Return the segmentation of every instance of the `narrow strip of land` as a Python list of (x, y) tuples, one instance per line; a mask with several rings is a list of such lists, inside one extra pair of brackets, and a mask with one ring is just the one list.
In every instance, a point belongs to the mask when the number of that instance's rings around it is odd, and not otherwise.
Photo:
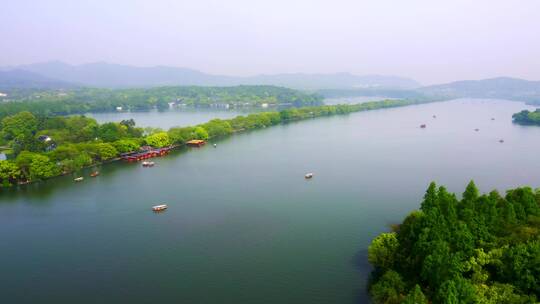
[(329, 105), (286, 109), (281, 111), (256, 113), (224, 120), (216, 119), (194, 126), (169, 128), (168, 132), (160, 129), (146, 129), (138, 128), (133, 120), (128, 120), (117, 123), (112, 122), (99, 125), (94, 119), (82, 116), (38, 116), (26, 111), (3, 118), (1, 132), (3, 139), (11, 149), (7, 160), (0, 161), (0, 182), (3, 187), (34, 182), (62, 175), (79, 172), (84, 168), (98, 165), (117, 160), (131, 154), (159, 155), (163, 148), (170, 149), (183, 146), (194, 140), (206, 141), (229, 136), (239, 133), (312, 118), (347, 114), (355, 112), (406, 106), (428, 102), (430, 101), (400, 100), (387, 100), (359, 104)]

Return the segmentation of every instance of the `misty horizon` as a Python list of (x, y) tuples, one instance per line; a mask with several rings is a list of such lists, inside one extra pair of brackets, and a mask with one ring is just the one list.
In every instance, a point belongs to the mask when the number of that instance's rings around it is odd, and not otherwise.
[(356, 75), (393, 75), (412, 78), (425, 85), (468, 79), (483, 79), (503, 76), (535, 80), (540, 80), (540, 39), (535, 32), (540, 26), (540, 2), (530, 0), (517, 3), (506, 1), (456, 1), (440, 3), (419, 0), (400, 3), (381, 1), (374, 3), (342, 0), (333, 2), (297, 1), (291, 4), (285, 1), (259, 2), (236, 0), (225, 3), (209, 0), (192, 3), (180, 3), (164, 0), (150, 2), (142, 1), (94, 1), (90, 3), (73, 3), (63, 0), (37, 2), (25, 1), (6, 3), (0, 13), (0, 33), (5, 43), (0, 53), (0, 66), (12, 66), (57, 60), (76, 65), (95, 62), (104, 62), (134, 66), (168, 66), (189, 68), (217, 75), (247, 76), (263, 74), (302, 73), (330, 74), (344, 72)]
[[(382, 74), (378, 73), (364, 74), (354, 73), (347, 71), (340, 71), (324, 73), (291, 72), (261, 73), (240, 75), (228, 74), (223, 74), (213, 73), (195, 68), (187, 66), (157, 65), (122, 64), (118, 63), (103, 61), (97, 61), (81, 63), (78, 64), (70, 63), (58, 59), (56, 60), (44, 61), (18, 65), (12, 65), (0, 66), (0, 70), (9, 70), (24, 69), (25, 66), (39, 65), (44, 64), (61, 64), (68, 65), (72, 67), (76, 67), (94, 65), (113, 65), (138, 68), (173, 68), (184, 69), (215, 76), (247, 78), (261, 76), (294, 75), (307, 75), (311, 76), (330, 75), (347, 75), (371, 77), (371, 76), (376, 77), (380, 76), (385, 77), (393, 77), (414, 80), (421, 86), (426, 86), (444, 84), (442, 83), (425, 83), (406, 75)], [(463, 81), (472, 81), (505, 78), (510, 78), (521, 79), (529, 81), (540, 81), (540, 79), (530, 79), (519, 77), (514, 77), (506, 75), (494, 75), (483, 78), (466, 78), (468, 77), (448, 81), (448, 83)]]

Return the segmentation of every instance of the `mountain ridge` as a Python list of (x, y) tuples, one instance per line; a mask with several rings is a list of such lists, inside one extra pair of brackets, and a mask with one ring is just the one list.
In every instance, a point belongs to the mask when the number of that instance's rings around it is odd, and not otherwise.
[(122, 87), (148, 87), (174, 85), (225, 86), (240, 85), (271, 85), (284, 86), (297, 89), (350, 88), (359, 87), (371, 87), (405, 89), (412, 89), (421, 85), (414, 80), (406, 77), (377, 75), (356, 75), (349, 73), (316, 74), (300, 73), (265, 74), (250, 76), (232, 76), (208, 74), (194, 69), (180, 67), (162, 66), (140, 67), (102, 62), (96, 62), (77, 65), (72, 65), (57, 61), (46, 62), (1, 68), (2, 70), (19, 69), (39, 74), (45, 77), (56, 79), (67, 82), (79, 83), (86, 86), (115, 88)]

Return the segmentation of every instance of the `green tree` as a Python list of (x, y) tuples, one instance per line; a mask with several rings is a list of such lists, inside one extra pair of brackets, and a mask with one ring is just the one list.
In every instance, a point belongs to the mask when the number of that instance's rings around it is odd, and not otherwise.
[(59, 169), (54, 163), (50, 161), (49, 157), (45, 156), (46, 155), (35, 154), (32, 158), (29, 168), (30, 177), (32, 180), (36, 180), (49, 178), (55, 176), (59, 174)]
[(431, 209), (432, 208), (436, 207), (437, 203), (437, 187), (435, 183), (436, 182), (431, 182), (425, 194), (424, 199), (421, 205), (421, 210), (425, 212)]
[(98, 137), (104, 141), (107, 142), (111, 142), (116, 141), (123, 138), (127, 136), (127, 127), (118, 123), (117, 123), (109, 122), (111, 123), (106, 123), (99, 126), (98, 131)]
[(5, 160), (1, 160), (3, 161), (0, 161), (0, 182), (2, 186), (6, 187), (10, 185), (18, 179), (19, 179), (21, 175), (21, 171), (20, 170), (16, 164), (10, 161)]
[(31, 152), (27, 151), (22, 151), (22, 152), (18, 154), (16, 159), (15, 161), (16, 165), (20, 168), (22, 175), (28, 178), (30, 177), (30, 165), (36, 153)]
[(158, 132), (160, 133), (155, 133), (150, 135), (146, 137), (146, 141), (148, 145), (155, 147), (161, 148), (162, 147), (169, 146), (171, 143), (169, 136), (166, 132)]
[(374, 239), (371, 243), (368, 248), (368, 259), (370, 263), (378, 267), (385, 268), (385, 269), (390, 268), (394, 265), (396, 255), (399, 244), (396, 233), (382, 233)]
[(118, 151), (114, 148), (114, 146), (108, 143), (99, 143), (101, 144), (97, 144), (97, 150), (98, 156), (100, 160), (108, 160), (114, 158), (118, 155)]
[(6, 117), (2, 120), (2, 129), (5, 136), (9, 139), (13, 139), (20, 138), (20, 136), (33, 136), (37, 130), (38, 121), (35, 116), (31, 113), (27, 111), (23, 111), (14, 115)]
[(402, 303), (405, 304), (428, 304), (428, 300), (427, 299), (423, 293), (419, 285), (417, 283), (415, 286), (404, 299)]
[(473, 285), (469, 281), (465, 279), (460, 277), (456, 277), (455, 279), (446, 281), (442, 284), (439, 290), (437, 297), (437, 303), (451, 304), (472, 303), (476, 303), (477, 301), (476, 291)]
[(371, 286), (370, 292), (375, 303), (394, 304), (401, 303), (404, 297), (405, 285), (400, 275), (396, 272), (392, 270), (389, 270), (382, 275), (382, 276), (376, 283)]
[(140, 146), (140, 145), (137, 140), (129, 139), (121, 139), (123, 140), (118, 140), (112, 143), (112, 144), (116, 149), (118, 152), (123, 153), (135, 151), (139, 150)]
[(197, 127), (194, 129), (194, 133), (196, 137), (196, 139), (207, 140), (209, 137), (208, 132), (202, 127)]

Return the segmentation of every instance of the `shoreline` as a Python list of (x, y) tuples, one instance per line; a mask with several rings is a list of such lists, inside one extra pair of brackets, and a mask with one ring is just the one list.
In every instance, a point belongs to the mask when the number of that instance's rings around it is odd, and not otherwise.
[[(268, 127), (317, 118), (341, 115), (347, 115), (352, 113), (416, 105), (444, 101), (440, 100), (419, 101), (413, 100), (386, 100), (380, 101), (367, 102), (356, 104), (328, 105), (286, 109), (281, 111), (253, 113), (246, 116), (240, 115), (232, 119), (214, 119), (198, 125), (178, 128), (200, 128), (207, 125), (212, 122), (219, 121), (220, 124), (226, 123), (231, 129), (229, 133), (221, 134), (208, 134), (204, 140), (207, 141), (215, 139), (221, 139), (243, 133)], [(0, 190), (32, 184), (62, 176), (66, 176), (82, 170), (121, 161), (122, 157), (118, 156), (104, 161), (100, 161), (73, 171), (66, 172), (43, 179), (39, 179), (22, 182), (18, 181), (10, 186), (6, 187), (0, 185)], [(249, 120), (249, 119), (266, 118), (271, 117), (276, 119), (274, 122), (270, 121), (266, 124), (249, 125), (249, 127), (231, 128), (231, 123), (236, 119)], [(176, 150), (187, 145), (183, 142), (170, 144), (171, 150)], [(201, 138), (190, 138), (193, 139), (203, 139)]]

